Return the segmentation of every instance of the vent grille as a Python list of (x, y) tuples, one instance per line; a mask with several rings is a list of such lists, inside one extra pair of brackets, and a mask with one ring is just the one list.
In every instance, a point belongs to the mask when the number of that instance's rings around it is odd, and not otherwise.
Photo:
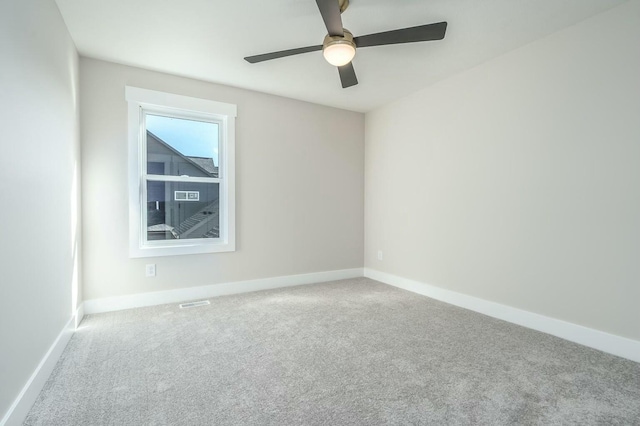
[(179, 306), (181, 309), (190, 308), (201, 306), (210, 305), (210, 302), (207, 300), (202, 300), (204, 301), (199, 301), (184, 303), (179, 305)]

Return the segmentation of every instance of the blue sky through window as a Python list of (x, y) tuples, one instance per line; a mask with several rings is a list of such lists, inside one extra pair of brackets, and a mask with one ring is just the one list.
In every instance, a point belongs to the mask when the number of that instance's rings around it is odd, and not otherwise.
[(185, 156), (212, 158), (215, 166), (218, 166), (218, 124), (191, 120), (166, 117), (146, 114), (146, 124), (147, 130), (151, 132)]

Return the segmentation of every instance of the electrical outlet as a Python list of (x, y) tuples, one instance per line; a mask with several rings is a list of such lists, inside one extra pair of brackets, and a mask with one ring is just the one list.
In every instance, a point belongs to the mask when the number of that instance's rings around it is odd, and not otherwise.
[(377, 256), (378, 260), (382, 261), (383, 259), (383, 254), (382, 250), (378, 250)]
[(145, 270), (146, 273), (146, 277), (155, 277), (156, 275), (156, 265), (154, 264), (147, 264)]

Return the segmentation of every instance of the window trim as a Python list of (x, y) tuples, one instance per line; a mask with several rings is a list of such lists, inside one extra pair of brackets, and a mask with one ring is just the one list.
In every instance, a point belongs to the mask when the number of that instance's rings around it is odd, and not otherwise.
[[(128, 163), (129, 177), (129, 258), (224, 252), (235, 251), (235, 119), (238, 113), (236, 105), (134, 87), (125, 86), (125, 98), (128, 104), (128, 143), (129, 159)], [(220, 123), (218, 178), (203, 178), (209, 183), (214, 179), (220, 182), (220, 238), (210, 239), (163, 240), (145, 243), (144, 224), (146, 220), (143, 197), (146, 193), (146, 180), (155, 180), (149, 175), (143, 175), (146, 159), (144, 113), (156, 113), (184, 118), (199, 119)], [(171, 181), (183, 179), (179, 176), (168, 176)], [(198, 181), (195, 177), (188, 181)]]

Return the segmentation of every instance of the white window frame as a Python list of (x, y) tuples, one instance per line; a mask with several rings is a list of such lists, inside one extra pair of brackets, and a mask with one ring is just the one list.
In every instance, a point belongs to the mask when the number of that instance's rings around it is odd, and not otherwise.
[[(126, 86), (125, 97), (128, 103), (129, 181), (129, 256), (133, 258), (223, 252), (235, 251), (235, 119), (237, 115), (237, 105), (229, 104), (203, 99)], [(208, 121), (219, 125), (218, 178), (204, 178), (173, 176), (163, 177), (161, 180), (215, 183), (219, 183), (219, 198), (220, 238), (211, 238), (146, 241), (146, 181), (157, 180), (151, 175), (144, 175), (146, 168), (146, 127), (144, 121), (146, 112), (173, 117)]]

